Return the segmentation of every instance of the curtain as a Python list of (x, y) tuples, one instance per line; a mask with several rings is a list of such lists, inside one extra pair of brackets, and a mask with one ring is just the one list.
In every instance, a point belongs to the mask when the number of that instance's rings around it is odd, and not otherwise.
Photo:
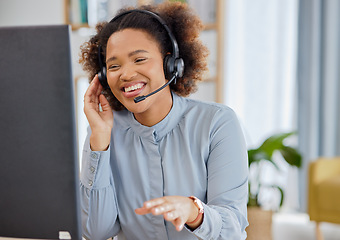
[(249, 147), (258, 145), (263, 140), (271, 134), (296, 128), (296, 118), (294, 108), (295, 100), (296, 58), (297, 4), (296, 0), (279, 1), (265, 0), (229, 0), (227, 4), (226, 20), (225, 75), (224, 103), (232, 107), (238, 114), (245, 131), (246, 139)]
[(306, 211), (307, 207), (307, 180), (308, 168), (310, 161), (314, 161), (318, 156), (340, 156), (340, 73), (339, 69), (340, 65), (340, 1), (336, 0), (299, 0), (298, 62), (297, 69), (298, 93), (298, 118), (299, 146), (303, 156), (303, 167), (300, 171), (299, 175), (300, 181), (300, 199), (301, 209)]
[[(292, 0), (276, 1), (272, 0), (228, 0), (226, 6), (226, 13), (225, 36), (226, 42), (225, 53), (226, 59), (224, 67), (225, 71), (224, 94), (225, 104), (233, 108), (238, 116), (244, 131), (248, 148), (257, 147), (266, 138), (275, 133), (297, 130), (296, 111), (296, 60), (298, 13), (298, 0)], [(297, 183), (298, 171), (283, 164), (279, 167), (284, 171), (277, 172), (271, 168), (262, 175), (265, 182), (282, 186), (285, 192), (285, 200), (284, 205), (289, 209), (298, 207), (298, 187)]]

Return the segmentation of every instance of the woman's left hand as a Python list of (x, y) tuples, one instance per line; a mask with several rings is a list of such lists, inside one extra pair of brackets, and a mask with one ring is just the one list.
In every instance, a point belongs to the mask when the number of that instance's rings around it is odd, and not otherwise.
[(166, 196), (159, 198), (153, 199), (149, 201), (144, 202), (144, 206), (135, 210), (136, 214), (143, 215), (151, 213), (154, 215), (163, 215), (164, 219), (171, 222), (175, 226), (177, 231), (181, 231), (183, 228), (185, 223), (195, 220), (198, 215), (198, 208), (194, 205), (193, 200), (187, 197), (177, 196)]

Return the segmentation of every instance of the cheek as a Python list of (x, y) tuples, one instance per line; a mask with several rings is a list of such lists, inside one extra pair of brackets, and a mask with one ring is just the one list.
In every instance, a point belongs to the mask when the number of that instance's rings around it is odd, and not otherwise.
[(163, 66), (163, 62), (159, 62), (159, 63), (153, 65), (153, 67), (148, 68), (149, 74), (149, 75), (153, 76), (157, 76), (157, 79), (160, 80), (165, 80), (165, 78)]
[(111, 88), (115, 86), (117, 83), (119, 79), (117, 75), (118, 74), (110, 73), (111, 72), (107, 73), (107, 80), (108, 84)]
[(117, 79), (109, 76), (108, 76), (107, 77), (108, 84), (111, 90), (111, 91), (116, 98), (118, 97), (118, 93), (120, 92), (119, 86), (118, 88), (117, 83), (119, 81), (115, 80)]

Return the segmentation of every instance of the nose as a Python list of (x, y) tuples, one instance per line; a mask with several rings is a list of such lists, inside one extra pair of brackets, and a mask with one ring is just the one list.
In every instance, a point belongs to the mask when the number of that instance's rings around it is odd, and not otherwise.
[(134, 68), (134, 67), (130, 65), (127, 65), (121, 68), (121, 74), (119, 78), (122, 81), (130, 81), (134, 79), (135, 76), (136, 78), (137, 73)]

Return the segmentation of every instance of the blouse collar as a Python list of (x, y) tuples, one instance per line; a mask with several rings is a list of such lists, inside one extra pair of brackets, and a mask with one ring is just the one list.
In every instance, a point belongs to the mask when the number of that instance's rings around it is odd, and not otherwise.
[(168, 133), (174, 129), (178, 125), (180, 121), (183, 116), (185, 109), (185, 105), (184, 107), (185, 102), (183, 98), (174, 93), (172, 93), (173, 100), (173, 104), (171, 109), (165, 118), (158, 123), (150, 127), (140, 124), (135, 118), (132, 112), (128, 112), (128, 124), (134, 132), (142, 137), (146, 138), (150, 138), (150, 140), (158, 142), (160, 140)]

